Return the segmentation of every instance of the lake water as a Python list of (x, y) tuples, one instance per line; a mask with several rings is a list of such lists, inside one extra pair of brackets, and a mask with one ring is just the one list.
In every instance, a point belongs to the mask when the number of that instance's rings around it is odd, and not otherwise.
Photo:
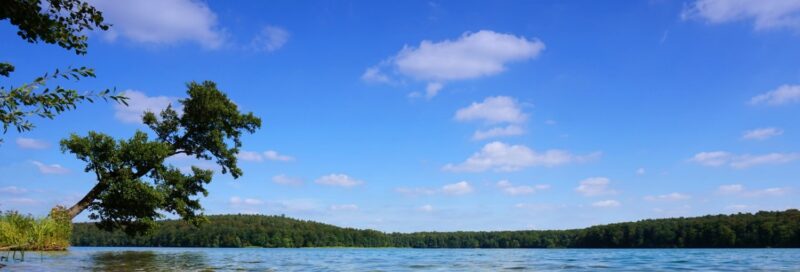
[[(233, 270), (256, 271), (601, 271), (671, 271), (678, 270), (717, 271), (800, 271), (800, 249), (567, 249), (370, 249), (336, 248), (276, 249), (246, 248), (240, 249), (182, 248), (123, 248), (73, 247), (68, 252), (50, 253), (27, 252), (24, 261), (3, 262), (6, 271), (77, 271), (81, 270), (106, 271), (217, 271)], [(0, 252), (0, 256), (5, 256), (6, 252)]]

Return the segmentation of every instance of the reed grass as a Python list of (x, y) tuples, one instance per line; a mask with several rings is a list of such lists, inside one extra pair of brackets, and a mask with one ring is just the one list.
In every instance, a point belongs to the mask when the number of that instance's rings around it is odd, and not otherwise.
[(30, 215), (25, 215), (15, 211), (8, 211), (0, 214), (0, 250), (42, 251), (61, 250), (65, 250), (69, 245), (69, 241), (72, 230), (72, 225), (68, 215), (63, 207), (57, 207), (52, 209), (49, 215), (43, 218), (36, 218)]

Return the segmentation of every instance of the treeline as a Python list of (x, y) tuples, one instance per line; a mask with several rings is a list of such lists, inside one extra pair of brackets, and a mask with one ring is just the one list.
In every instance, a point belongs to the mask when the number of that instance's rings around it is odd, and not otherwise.
[(197, 228), (180, 220), (170, 220), (159, 222), (159, 227), (147, 235), (131, 237), (121, 232), (107, 232), (100, 230), (91, 223), (76, 223), (74, 227), (71, 245), (76, 246), (144, 246), (167, 247), (403, 247), (426, 248), (648, 248), (707, 247), (800, 247), (800, 211), (792, 209), (781, 212), (760, 212), (753, 214), (745, 213), (687, 218), (660, 219), (595, 226), (584, 229), (541, 231), (445, 232), (385, 233), (379, 231), (337, 227), (332, 225), (293, 219), (282, 216), (244, 215), (219, 215), (209, 216), (209, 222)]

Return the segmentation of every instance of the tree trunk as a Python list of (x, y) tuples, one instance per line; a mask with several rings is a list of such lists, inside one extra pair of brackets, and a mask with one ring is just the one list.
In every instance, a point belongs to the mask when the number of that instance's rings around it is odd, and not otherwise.
[(74, 205), (68, 209), (68, 213), (71, 219), (73, 219), (90, 205), (108, 186), (105, 182), (98, 182), (83, 198)]

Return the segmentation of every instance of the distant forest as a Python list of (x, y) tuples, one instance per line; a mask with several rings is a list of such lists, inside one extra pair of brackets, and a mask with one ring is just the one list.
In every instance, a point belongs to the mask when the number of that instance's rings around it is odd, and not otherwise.
[(522, 231), (386, 233), (378, 231), (336, 227), (332, 225), (294, 219), (281, 216), (249, 215), (208, 215), (209, 222), (197, 227), (180, 220), (168, 220), (159, 222), (157, 228), (147, 235), (137, 236), (128, 236), (122, 232), (108, 232), (100, 230), (92, 223), (75, 223), (71, 242), (72, 246), (142, 246), (165, 247), (404, 247), (423, 248), (705, 248), (728, 247), (754, 248), (773, 247), (800, 247), (800, 211), (792, 209), (781, 212), (742, 213), (731, 215), (713, 215), (689, 218), (656, 219), (596, 226), (583, 229), (542, 231), (538, 230)]

